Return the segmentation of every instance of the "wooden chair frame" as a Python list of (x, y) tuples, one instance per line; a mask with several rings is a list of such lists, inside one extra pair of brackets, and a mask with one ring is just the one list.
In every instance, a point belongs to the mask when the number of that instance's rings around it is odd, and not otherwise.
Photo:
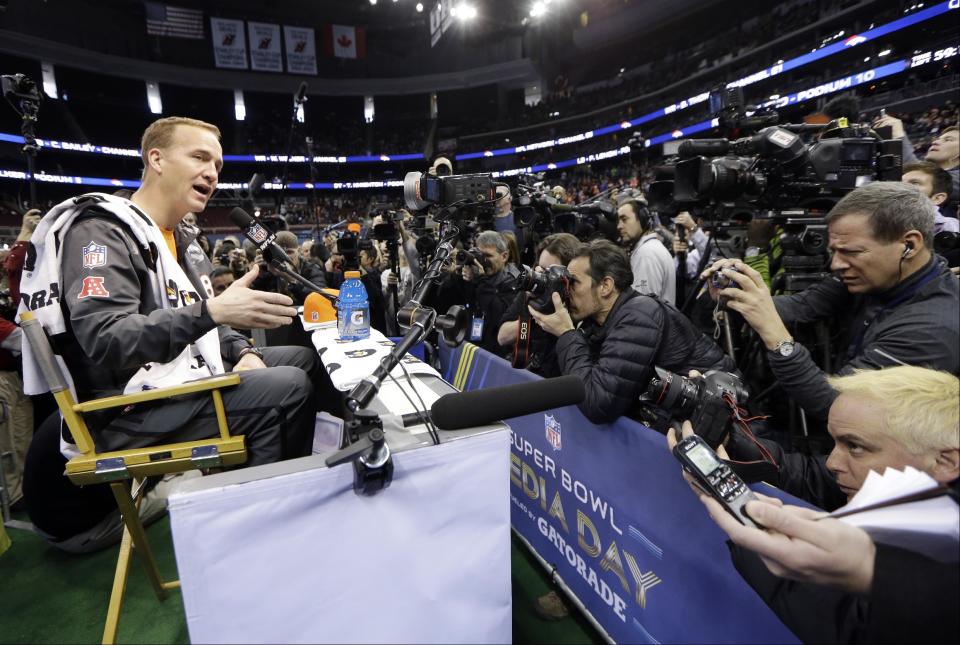
[[(106, 644), (115, 643), (128, 575), (131, 553), (137, 552), (159, 601), (165, 600), (167, 591), (180, 587), (179, 580), (163, 581), (139, 516), (145, 478), (190, 470), (242, 464), (247, 458), (244, 436), (230, 436), (221, 389), (240, 384), (240, 374), (232, 373), (177, 385), (126, 395), (112, 396), (80, 403), (75, 401), (42, 324), (31, 311), (21, 313), (22, 330), (80, 454), (67, 462), (65, 474), (75, 485), (106, 483), (110, 485), (122, 517), (124, 527), (102, 640)], [(174, 397), (209, 391), (216, 413), (220, 436), (209, 439), (102, 453), (98, 453), (84, 418), (85, 413)]]

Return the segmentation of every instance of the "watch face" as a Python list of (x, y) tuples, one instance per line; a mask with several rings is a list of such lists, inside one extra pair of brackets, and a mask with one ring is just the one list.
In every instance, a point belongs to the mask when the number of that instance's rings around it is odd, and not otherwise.
[(791, 341), (788, 341), (781, 344), (778, 348), (780, 354), (784, 357), (789, 357), (794, 351), (795, 347), (795, 343)]

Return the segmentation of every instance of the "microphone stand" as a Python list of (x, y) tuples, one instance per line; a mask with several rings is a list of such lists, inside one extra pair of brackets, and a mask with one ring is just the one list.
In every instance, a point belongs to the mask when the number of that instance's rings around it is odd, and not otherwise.
[(445, 344), (452, 347), (461, 344), (466, 334), (467, 314), (463, 306), (453, 305), (445, 315), (438, 316), (435, 310), (422, 304), (442, 277), (441, 269), (449, 258), (460, 232), (456, 226), (446, 222), (443, 229), (443, 237), (435, 253), (434, 258), (417, 287), (413, 296), (397, 313), (397, 322), (408, 329), (403, 338), (380, 363), (372, 375), (366, 377), (352, 389), (347, 398), (347, 407), (354, 412), (364, 409), (378, 392), (383, 381), (412, 346), (419, 342), (432, 331), (435, 325), (442, 331)]
[(277, 200), (277, 209), (279, 215), (282, 206), (287, 187), (288, 169), (290, 157), (292, 152), (295, 129), (296, 129), (298, 111), (307, 100), (305, 93), (303, 96), (299, 91), (294, 96), (294, 105), (292, 114), (285, 159), (281, 175), (281, 188)]

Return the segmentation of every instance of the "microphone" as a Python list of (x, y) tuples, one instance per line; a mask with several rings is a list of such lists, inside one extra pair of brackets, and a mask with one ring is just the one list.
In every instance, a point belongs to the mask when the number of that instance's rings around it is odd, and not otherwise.
[(281, 262), (291, 263), (289, 256), (275, 241), (275, 234), (260, 222), (241, 208), (236, 207), (229, 214), (231, 221), (243, 231), (244, 236), (256, 245), (265, 256)]
[(307, 84), (304, 80), (300, 85), (296, 94), (295, 95), (295, 102), (299, 104), (299, 103), (303, 103), (306, 99)]
[[(584, 384), (576, 376), (562, 376), (523, 383), (445, 395), (436, 400), (431, 407), (429, 417), (439, 429), (454, 430), (486, 425), (502, 420), (581, 403), (585, 396)], [(402, 415), (404, 426), (416, 425), (423, 422), (424, 413), (415, 413)]]
[(328, 289), (324, 291), (310, 293), (306, 296), (303, 308), (303, 320), (307, 323), (323, 323), (337, 320), (337, 313), (333, 303), (336, 299), (338, 293)]

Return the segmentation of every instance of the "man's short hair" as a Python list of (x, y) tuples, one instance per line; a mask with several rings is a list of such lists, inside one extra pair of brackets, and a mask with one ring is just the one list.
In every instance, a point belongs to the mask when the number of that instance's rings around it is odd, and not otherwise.
[(870, 398), (882, 412), (885, 433), (894, 439), (914, 456), (935, 451), (960, 448), (960, 408), (957, 403), (960, 392), (960, 379), (947, 372), (912, 366), (895, 366), (879, 370), (860, 370), (850, 375), (828, 377), (829, 384), (841, 394), (850, 394)]
[(960, 133), (960, 126), (954, 125), (955, 126), (950, 126), (943, 129), (938, 136), (938, 138), (944, 134), (948, 132), (956, 132)]
[(222, 266), (216, 266), (211, 272), (209, 276), (211, 280), (228, 274), (232, 276), (233, 274), (232, 270), (228, 267)]
[(902, 172), (904, 175), (909, 172), (919, 171), (930, 176), (932, 182), (933, 194), (944, 193), (950, 199), (952, 192), (952, 179), (950, 173), (932, 162), (926, 161), (918, 161), (908, 163), (903, 165)]
[(876, 239), (885, 242), (893, 242), (899, 239), (910, 230), (918, 230), (922, 235), (926, 246), (932, 249), (934, 222), (937, 210), (933, 202), (916, 187), (902, 182), (883, 181), (869, 183), (850, 192), (834, 205), (826, 217), (826, 223), (830, 224), (843, 217), (854, 214), (866, 215), (872, 229), (872, 236)]
[(589, 274), (595, 283), (601, 282), (604, 277), (611, 276), (618, 291), (623, 292), (631, 288), (633, 283), (633, 276), (628, 257), (623, 249), (608, 240), (598, 239), (580, 245), (575, 257), (586, 257), (589, 262)]
[(476, 244), (478, 247), (482, 246), (495, 247), (498, 253), (507, 252), (509, 249), (506, 241), (500, 233), (496, 231), (484, 231), (476, 237)]
[(558, 258), (565, 267), (577, 255), (581, 242), (574, 235), (567, 233), (555, 233), (544, 238), (538, 246), (536, 254), (537, 258), (545, 251)]
[(860, 123), (860, 100), (853, 94), (845, 94), (834, 98), (825, 104), (822, 113), (831, 119), (847, 118), (850, 124)]
[(155, 148), (164, 149), (171, 145), (176, 127), (180, 125), (195, 127), (207, 130), (215, 135), (218, 141), (222, 138), (220, 131), (215, 125), (199, 120), (186, 117), (179, 117), (173, 116), (159, 119), (150, 124), (144, 132), (141, 141), (141, 156), (144, 164), (144, 168), (148, 167), (148, 150)]
[(294, 250), (299, 249), (299, 240), (295, 234), (287, 230), (280, 230), (276, 235), (275, 242), (280, 246), (286, 250)]

